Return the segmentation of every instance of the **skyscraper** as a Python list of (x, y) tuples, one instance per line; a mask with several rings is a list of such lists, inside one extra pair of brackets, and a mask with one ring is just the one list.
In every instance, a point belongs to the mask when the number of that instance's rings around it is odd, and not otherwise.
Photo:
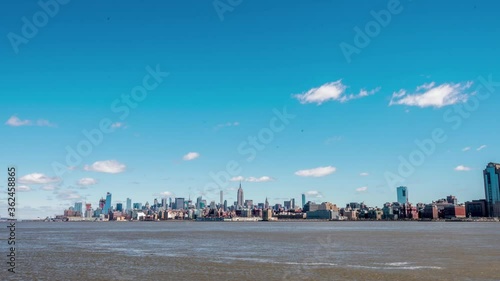
[(175, 209), (181, 210), (179, 209), (184, 209), (185, 199), (183, 198), (175, 198)]
[(401, 204), (407, 204), (408, 202), (408, 192), (407, 187), (403, 186), (401, 186), (397, 188), (397, 202)]
[(242, 207), (244, 203), (244, 197), (243, 190), (241, 186), (241, 181), (240, 184), (239, 188), (237, 192), (237, 207)]
[(264, 206), (264, 209), (269, 209), (269, 204), (267, 196), (266, 198)]
[(108, 214), (108, 213), (111, 208), (111, 204), (112, 196), (110, 192), (107, 192), (105, 204), (103, 211), (103, 214)]
[(127, 198), (126, 201), (126, 210), (128, 211), (132, 210), (132, 202), (130, 198)]
[(493, 217), (500, 217), (500, 164), (490, 162), (487, 166), (483, 173), (484, 177), (485, 195), (487, 206), (488, 216)]
[(83, 213), (83, 206), (82, 202), (76, 202), (74, 208), (75, 211), (80, 213), (81, 216)]
[(220, 194), (220, 205), (224, 204), (223, 203), (223, 192), (221, 189)]
[(122, 212), (123, 210), (123, 204), (121, 203), (117, 203), (116, 207), (116, 211)]

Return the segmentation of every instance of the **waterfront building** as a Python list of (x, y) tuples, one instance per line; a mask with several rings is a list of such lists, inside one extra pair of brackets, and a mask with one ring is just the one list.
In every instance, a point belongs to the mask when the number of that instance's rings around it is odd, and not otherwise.
[(465, 206), (463, 205), (455, 205), (449, 204), (451, 205), (446, 206), (443, 211), (444, 211), (444, 218), (448, 219), (453, 218), (465, 218), (466, 216)]
[(319, 207), (320, 205), (310, 201), (306, 203), (303, 208), (303, 212), (306, 212), (319, 210)]
[(448, 195), (446, 199), (449, 204), (457, 205), (458, 201), (456, 197), (452, 195)]
[(500, 217), (500, 164), (489, 162), (486, 168), (483, 172), (484, 180), (485, 196), (487, 204), (487, 215), (490, 217)]
[(302, 194), (302, 204), (301, 206), (303, 209), (306, 203), (306, 198), (305, 194)]
[(401, 186), (397, 188), (397, 202), (401, 204), (406, 204), (409, 202), (408, 199), (408, 190), (406, 186)]
[(121, 203), (117, 203), (116, 207), (116, 211), (119, 212), (123, 212), (123, 204)]
[(338, 211), (330, 210), (318, 210), (314, 211), (308, 211), (306, 214), (306, 219), (328, 219), (326, 220), (338, 219), (339, 215)]
[(465, 208), (466, 216), (475, 217), (487, 217), (487, 201), (484, 199), (480, 200), (474, 200), (471, 202), (465, 202)]

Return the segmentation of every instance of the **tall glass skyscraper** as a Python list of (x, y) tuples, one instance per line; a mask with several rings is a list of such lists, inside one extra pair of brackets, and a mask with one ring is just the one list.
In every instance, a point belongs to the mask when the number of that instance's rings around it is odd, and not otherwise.
[(488, 216), (493, 217), (500, 217), (500, 164), (496, 163), (489, 163), (486, 168), (483, 172), (484, 177), (485, 193), (485, 197), (487, 204), (487, 208)]
[(408, 202), (408, 191), (406, 186), (401, 186), (397, 188), (397, 202), (401, 204), (407, 204)]
[(127, 198), (126, 203), (126, 210), (128, 211), (132, 210), (132, 202), (130, 198)]
[(111, 207), (111, 201), (112, 197), (111, 193), (107, 192), (105, 205), (103, 210), (103, 214), (108, 214), (109, 211)]
[(306, 195), (304, 194), (302, 194), (302, 207), (303, 209), (306, 203)]

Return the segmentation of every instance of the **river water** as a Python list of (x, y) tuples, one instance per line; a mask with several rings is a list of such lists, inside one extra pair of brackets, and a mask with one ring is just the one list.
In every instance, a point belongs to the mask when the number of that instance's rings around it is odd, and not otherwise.
[(7, 241), (2, 236), (2, 255), (4, 260), (0, 280), (243, 280), (500, 280), (500, 223), (458, 222), (91, 222), (42, 223), (34, 222), (18, 222), (16, 232), (16, 274), (7, 273)]

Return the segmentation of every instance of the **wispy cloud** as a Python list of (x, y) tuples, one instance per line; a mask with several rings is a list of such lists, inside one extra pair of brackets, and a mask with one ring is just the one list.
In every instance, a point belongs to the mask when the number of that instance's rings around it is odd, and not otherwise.
[(92, 178), (83, 178), (79, 180), (78, 180), (77, 184), (81, 186), (88, 186), (97, 184), (97, 180)]
[(175, 197), (175, 194), (173, 192), (167, 191), (163, 191), (165, 192), (155, 193), (154, 192), (153, 196), (158, 196), (162, 198), (173, 197)]
[(28, 192), (32, 190), (31, 187), (24, 185), (20, 185), (22, 186), (18, 186), (16, 190), (19, 192)]
[(200, 157), (200, 154), (196, 152), (191, 152), (187, 153), (187, 154), (183, 156), (183, 160), (188, 161), (190, 161), (196, 159)]
[(461, 150), (464, 152), (468, 151), (472, 148), (470, 147), (465, 147)]
[(249, 182), (267, 182), (274, 181), (274, 179), (273, 178), (268, 176), (256, 177), (248, 177), (246, 178), (242, 176), (237, 176), (239, 177), (232, 177), (230, 181), (236, 182), (240, 181)]
[(335, 172), (336, 168), (332, 166), (324, 166), (326, 167), (321, 167), (310, 169), (300, 170), (295, 172), (295, 175), (303, 177), (323, 177), (331, 174)]
[(213, 128), (215, 129), (213, 130), (219, 130), (223, 128), (228, 127), (238, 126), (241, 124), (238, 122), (226, 122), (228, 123), (219, 124)]
[(123, 129), (127, 128), (126, 124), (122, 122), (116, 122), (111, 124), (111, 128), (116, 129), (121, 128), (125, 128)]
[(19, 177), (19, 182), (25, 184), (43, 184), (56, 183), (61, 181), (61, 179), (57, 177), (49, 177), (41, 173), (33, 173), (21, 177), (20, 179)]
[(58, 189), (58, 187), (54, 185), (49, 185), (51, 184), (47, 185), (46, 185), (41, 188), (41, 190), (48, 191), (54, 191)]
[(91, 165), (85, 165), (83, 170), (90, 171), (106, 173), (115, 174), (124, 172), (126, 169), (126, 165), (123, 164), (115, 160), (107, 160), (103, 161), (99, 161), (95, 162)]
[(366, 192), (368, 189), (368, 187), (364, 186), (362, 187), (356, 188), (356, 192)]
[(363, 172), (359, 174), (361, 175), (359, 176), (369, 176), (369, 173), (365, 172)]
[(323, 198), (323, 194), (321, 192), (313, 190), (309, 191), (308, 191), (303, 194), (305, 194), (307, 198)]
[(62, 200), (73, 201), (82, 199), (82, 196), (77, 192), (73, 190), (69, 189), (65, 189), (56, 192), (56, 198), (60, 200)]
[(453, 169), (456, 171), (470, 171), (471, 169), (472, 168), (462, 165), (460, 165), (456, 167)]
[(18, 117), (14, 115), (13, 114), (5, 123), (5, 125), (16, 127), (23, 126), (31, 126), (31, 125), (51, 127), (56, 127), (56, 125), (44, 119), (40, 119), (34, 122), (30, 120), (24, 119), (26, 120), (23, 120)]
[(469, 93), (465, 92), (472, 86), (473, 82), (456, 83), (446, 83), (436, 86), (435, 82), (428, 83), (418, 86), (415, 92), (409, 94), (407, 90), (402, 89), (398, 92), (394, 92), (389, 105), (402, 105), (422, 107), (431, 107), (440, 108), (446, 106), (465, 102), (473, 92)]
[(347, 101), (364, 97), (374, 94), (380, 90), (380, 87), (369, 91), (363, 89), (357, 94), (345, 94), (347, 86), (343, 84), (341, 80), (337, 80), (337, 81), (324, 84), (319, 87), (311, 89), (301, 94), (296, 94), (292, 96), (300, 101), (299, 102), (303, 104), (314, 103), (320, 105), (325, 102), (330, 101), (338, 101), (342, 103)]
[(480, 151), (487, 147), (486, 145), (482, 145), (475, 150)]
[(325, 139), (325, 144), (327, 144), (327, 145), (332, 143), (337, 142), (342, 140), (342, 136), (334, 136), (332, 137), (331, 137), (326, 140)]

